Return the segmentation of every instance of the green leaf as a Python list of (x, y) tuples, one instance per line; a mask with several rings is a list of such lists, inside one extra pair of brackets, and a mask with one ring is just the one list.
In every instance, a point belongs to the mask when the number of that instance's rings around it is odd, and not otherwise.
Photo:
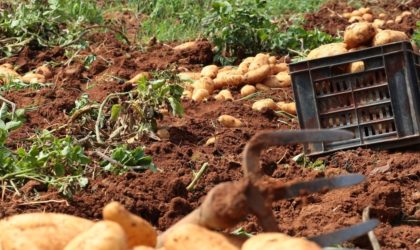
[(57, 163), (54, 167), (54, 169), (55, 175), (59, 177), (64, 176), (65, 172), (64, 166), (60, 163)]
[(20, 121), (9, 121), (11, 122), (7, 122), (5, 125), (5, 129), (9, 131), (12, 130), (19, 128), (22, 124), (22, 122)]
[(0, 120), (4, 119), (6, 116), (8, 109), (7, 104), (4, 102), (3, 102), (1, 107), (0, 110)]
[(118, 118), (121, 112), (121, 108), (122, 108), (121, 104), (114, 104), (111, 109), (111, 121), (115, 122)]
[(170, 104), (172, 110), (172, 114), (175, 116), (182, 116), (184, 114), (184, 110), (182, 105), (179, 101), (172, 97), (169, 97), (168, 100)]

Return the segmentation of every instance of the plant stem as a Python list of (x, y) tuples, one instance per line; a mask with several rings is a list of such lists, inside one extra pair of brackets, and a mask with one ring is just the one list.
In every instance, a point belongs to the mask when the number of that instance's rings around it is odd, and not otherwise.
[(194, 174), (194, 177), (192, 181), (186, 188), (188, 191), (192, 191), (195, 187), (198, 181), (207, 169), (208, 167), (208, 162), (205, 162), (201, 167), (198, 173)]

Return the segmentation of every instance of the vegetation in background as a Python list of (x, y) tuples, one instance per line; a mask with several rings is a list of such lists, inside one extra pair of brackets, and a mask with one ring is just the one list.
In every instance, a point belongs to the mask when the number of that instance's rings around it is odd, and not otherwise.
[(88, 24), (97, 24), (102, 23), (102, 14), (100, 9), (96, 5), (96, 1), (90, 0), (81, 1), (73, 0), (30, 0), (28, 1), (17, 1), (6, 9), (0, 12), (0, 50), (6, 55), (11, 55), (26, 45), (48, 47), (68, 44), (77, 39), (83, 30), (83, 25)]
[(138, 147), (132, 150), (127, 149), (127, 145), (121, 145), (112, 150), (111, 155), (111, 159), (114, 161), (108, 160), (104, 160), (101, 164), (104, 170), (109, 171), (113, 173), (118, 174), (124, 173), (130, 170), (142, 170), (149, 169), (154, 172), (158, 171), (152, 161), (152, 157), (145, 155), (143, 147)]
[(416, 44), (418, 47), (419, 49), (420, 47), (420, 21), (418, 21), (417, 24), (417, 28), (413, 36), (413, 39)]

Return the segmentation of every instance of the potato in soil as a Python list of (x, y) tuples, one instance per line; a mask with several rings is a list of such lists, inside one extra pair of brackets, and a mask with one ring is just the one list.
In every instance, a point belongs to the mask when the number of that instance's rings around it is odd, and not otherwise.
[(280, 109), (279, 107), (272, 99), (268, 98), (266, 99), (259, 100), (254, 103), (253, 102), (252, 108), (253, 110), (261, 112), (268, 109), (274, 110), (278, 110)]
[(233, 100), (233, 97), (230, 91), (226, 89), (224, 90), (222, 90), (214, 97), (215, 99), (220, 101)]
[(313, 242), (310, 241), (303, 238), (293, 238), (287, 235), (280, 233), (260, 233), (248, 239), (243, 245), (241, 249), (244, 250), (293, 250), (322, 250), (319, 246)]
[(219, 115), (218, 122), (221, 124), (225, 127), (232, 128), (240, 127), (242, 126), (242, 122), (238, 119), (232, 116), (228, 115), (221, 115), (220, 117)]
[(254, 86), (250, 85), (246, 85), (242, 87), (240, 91), (241, 95), (241, 96), (245, 97), (243, 96), (247, 96), (256, 92), (256, 88)]

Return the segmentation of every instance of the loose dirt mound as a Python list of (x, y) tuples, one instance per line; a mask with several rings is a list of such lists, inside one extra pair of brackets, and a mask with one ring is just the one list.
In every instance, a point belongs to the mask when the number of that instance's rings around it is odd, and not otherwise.
[[(315, 13), (309, 13), (305, 15), (306, 22), (305, 27), (307, 29), (311, 29), (318, 28), (332, 35), (336, 35), (341, 32), (350, 24), (347, 19), (341, 16), (344, 12), (352, 12), (355, 8), (351, 6), (345, 1), (340, 1), (334, 0), (326, 3)], [(387, 15), (386, 20), (393, 20), (404, 11), (411, 11), (414, 15), (403, 19), (401, 23), (389, 24), (384, 25), (384, 29), (392, 29), (406, 32), (408, 35), (412, 35), (416, 27), (416, 23), (420, 18), (420, 13), (418, 10), (420, 7), (420, 0), (413, 0), (408, 2), (410, 3), (403, 5), (399, 1), (387, 0), (382, 1), (375, 1), (375, 3), (369, 3), (372, 1), (361, 1), (365, 7), (369, 7), (372, 9), (374, 18), (379, 18), (379, 14), (384, 13)]]

